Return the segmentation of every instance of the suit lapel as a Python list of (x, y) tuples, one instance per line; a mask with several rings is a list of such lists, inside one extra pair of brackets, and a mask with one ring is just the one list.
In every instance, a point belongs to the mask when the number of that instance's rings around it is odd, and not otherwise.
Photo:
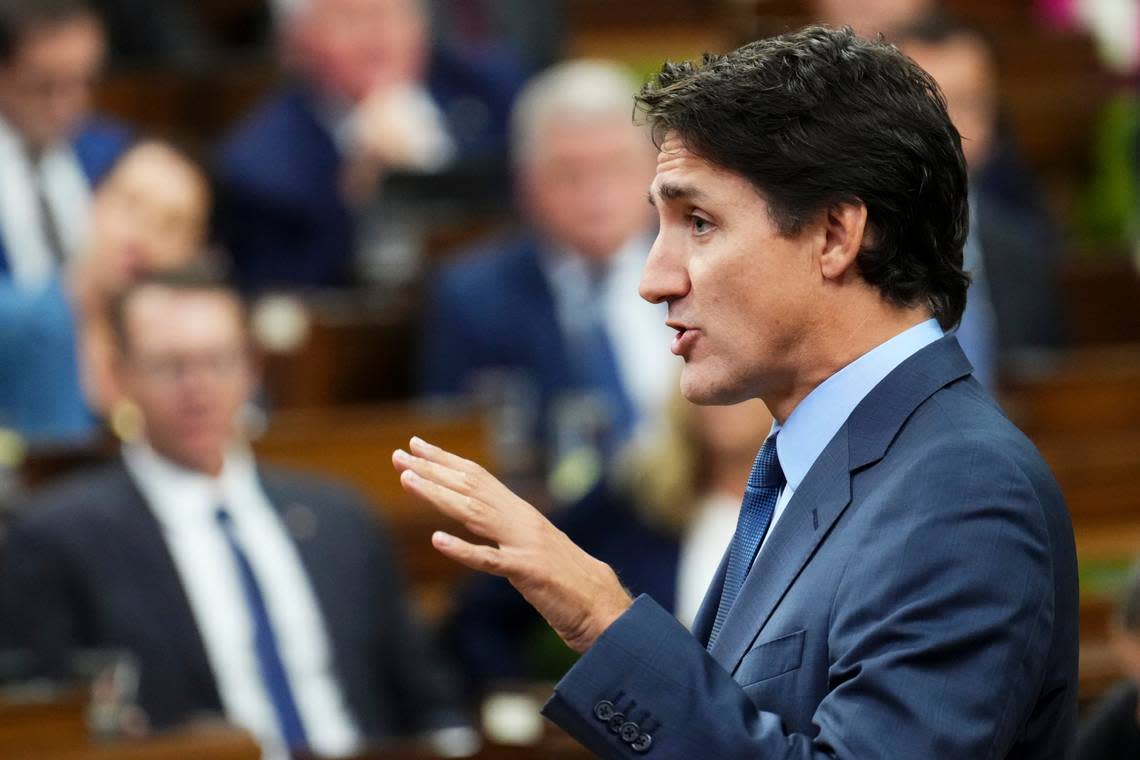
[(736, 602), (711, 650), (712, 655), (729, 673), (733, 672), (748, 648), (767, 622), (776, 607), (829, 532), (831, 527), (850, 502), (850, 482), (846, 428), (841, 428), (812, 467), (769, 536), (746, 578)]
[(211, 695), (214, 702), (220, 706), (220, 698), (198, 626), (160, 525), (132, 479), (124, 468), (123, 472), (124, 486), (119, 529), (124, 537), (123, 547), (136, 578), (145, 578), (147, 582), (130, 584), (142, 598), (140, 608), (155, 620), (162, 621), (161, 631), (177, 633), (174, 637), (163, 636), (158, 645), (165, 649), (177, 648), (175, 658), (186, 665), (186, 670), (201, 693)]
[[(955, 337), (949, 335), (920, 350), (899, 365), (861, 401), (812, 466), (769, 536), (744, 582), (736, 603), (712, 648), (711, 655), (731, 674), (781, 601), (851, 501), (851, 472), (873, 464), (883, 457), (901, 427), (918, 406), (939, 389), (970, 374), (971, 368)], [(724, 560), (694, 626), (694, 633), (706, 642), (724, 580)]]
[(535, 352), (544, 366), (543, 374), (547, 383), (552, 390), (566, 383), (566, 379), (572, 376), (563, 333), (558, 316), (556, 301), (546, 274), (539, 260), (541, 254), (536, 244), (528, 242), (522, 251), (516, 273), (518, 277), (518, 287), (513, 288), (518, 308), (513, 311), (520, 320), (519, 328), (527, 331), (532, 337)]

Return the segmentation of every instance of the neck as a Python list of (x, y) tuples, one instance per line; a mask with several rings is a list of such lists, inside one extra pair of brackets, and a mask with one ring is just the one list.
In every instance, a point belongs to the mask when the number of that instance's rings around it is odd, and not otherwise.
[(174, 452), (166, 450), (159, 446), (155, 446), (153, 442), (148, 441), (147, 445), (158, 455), (170, 463), (176, 466), (192, 472), (212, 478), (218, 478), (224, 469), (225, 457), (225, 452), (221, 451), (198, 455), (187, 455), (180, 452)]
[(880, 301), (875, 309), (869, 310), (859, 319), (835, 319), (817, 333), (822, 336), (815, 349), (804, 349), (808, 358), (801, 365), (806, 368), (795, 374), (785, 387), (761, 396), (769, 408), (776, 421), (783, 425), (798, 405), (817, 387), (830, 377), (863, 355), (901, 333), (931, 318), (929, 311), (919, 307), (899, 309)]

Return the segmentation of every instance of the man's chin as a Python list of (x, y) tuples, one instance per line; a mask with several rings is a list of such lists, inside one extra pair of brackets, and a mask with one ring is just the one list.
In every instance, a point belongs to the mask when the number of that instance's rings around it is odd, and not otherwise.
[(747, 392), (728, 383), (720, 382), (715, 378), (704, 376), (693, 366), (687, 363), (681, 373), (680, 389), (682, 394), (689, 402), (700, 405), (711, 406), (736, 404), (752, 397)]

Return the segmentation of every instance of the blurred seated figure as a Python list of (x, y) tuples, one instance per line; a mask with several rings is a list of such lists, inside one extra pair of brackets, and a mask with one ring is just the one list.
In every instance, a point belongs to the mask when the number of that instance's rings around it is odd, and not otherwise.
[(8, 427), (34, 441), (82, 438), (95, 430), (98, 418), (110, 416), (119, 398), (111, 370), (111, 339), (106, 320), (107, 306), (115, 294), (135, 278), (153, 271), (182, 268), (201, 254), (206, 241), (211, 194), (204, 172), (187, 156), (166, 143), (146, 139), (124, 153), (93, 193), (88, 232), (83, 250), (57, 275), (40, 288), (25, 289), (10, 281), (0, 281), (0, 407), (0, 427)]
[(945, 94), (951, 117), (960, 132), (970, 178), (971, 228), (965, 251), (966, 267), (973, 275), (965, 316), (957, 334), (980, 379), (992, 381), (1000, 362), (1059, 347), (1063, 341), (1062, 307), (1059, 291), (1059, 244), (1057, 233), (1032, 174), (1019, 155), (1009, 134), (1002, 129), (996, 67), (992, 47), (980, 33), (945, 16), (934, 15), (898, 32), (899, 48), (931, 74)]
[(0, 0), (0, 279), (30, 291), (44, 287), (59, 270), (83, 249), (92, 184), (100, 179), (127, 144), (122, 129), (90, 119), (92, 89), (104, 56), (104, 31), (98, 18), (85, 0)]
[[(740, 503), (757, 450), (772, 427), (772, 417), (758, 399), (731, 406), (696, 406), (677, 395), (672, 399), (660, 428), (630, 444), (604, 484), (555, 520), (559, 528), (592, 555), (611, 565), (632, 594), (648, 593), (687, 626), (692, 623), (736, 527)], [(484, 690), (495, 681), (560, 677), (573, 655), (554, 635), (533, 609), (502, 577), (478, 576), (465, 591), (448, 626), (448, 639), (476, 690)]]
[(1078, 734), (1076, 760), (1111, 760), (1140, 757), (1140, 562), (1133, 566), (1127, 585), (1123, 590), (1110, 626), (1111, 645), (1126, 678), (1115, 687), (1085, 711)]
[(370, 508), (356, 493), (329, 481), (256, 463), (237, 428), (238, 413), (254, 391), (255, 373), (242, 304), (233, 289), (192, 271), (146, 277), (127, 288), (112, 309), (118, 382), (139, 410), (141, 434), (123, 446), (121, 459), (42, 491), (15, 519), (2, 557), (3, 621), (13, 642), (29, 650), (45, 675), (57, 673), (75, 648), (117, 649), (133, 653), (139, 664), (138, 702), (156, 731), (217, 713), (260, 738), (268, 757), (278, 758), (303, 748), (328, 757), (350, 754), (366, 742), (439, 730), (441, 737), (472, 736), (457, 705), (452, 674), (432, 650), (405, 596), (394, 554)]
[[(494, 240), (462, 255), (436, 273), (424, 321), (419, 372), (421, 393), (438, 396), (477, 392), (485, 375), (508, 376), (520, 387), (515, 398), (532, 399), (532, 411), (519, 417), (535, 421), (523, 434), (552, 448), (551, 459), (577, 446), (573, 439), (593, 438), (605, 455), (629, 438), (641, 420), (655, 416), (672, 386), (674, 360), (664, 349), (671, 339), (664, 304), (651, 305), (638, 297), (638, 283), (654, 234), (645, 192), (654, 167), (654, 149), (647, 132), (631, 124), (633, 80), (624, 68), (607, 62), (575, 61), (555, 66), (531, 80), (517, 101), (512, 120), (512, 151), (518, 202), (527, 228), (517, 237)], [(597, 434), (573, 429), (577, 426), (598, 427)]]
[(430, 46), (426, 10), (421, 0), (282, 0), (277, 3), (280, 40), (292, 80), (253, 113), (221, 146), (218, 169), (223, 188), (221, 232), (241, 288), (248, 291), (350, 284), (359, 265), (358, 252), (373, 245), (363, 218), (381, 187), (381, 180), (393, 173), (431, 174), (465, 163), (504, 161), (507, 113), (516, 85), (514, 70), (494, 60), (466, 60)]

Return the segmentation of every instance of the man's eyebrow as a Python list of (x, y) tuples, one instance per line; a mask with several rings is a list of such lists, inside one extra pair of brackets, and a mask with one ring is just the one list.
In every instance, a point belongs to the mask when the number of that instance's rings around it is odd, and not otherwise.
[[(671, 183), (662, 183), (657, 189), (657, 195), (668, 201), (674, 201), (682, 199), (688, 200), (694, 202), (703, 200), (705, 196), (703, 192), (697, 188), (690, 185), (679, 185)], [(656, 201), (652, 188), (648, 195), (648, 200), (651, 205), (656, 206)]]

